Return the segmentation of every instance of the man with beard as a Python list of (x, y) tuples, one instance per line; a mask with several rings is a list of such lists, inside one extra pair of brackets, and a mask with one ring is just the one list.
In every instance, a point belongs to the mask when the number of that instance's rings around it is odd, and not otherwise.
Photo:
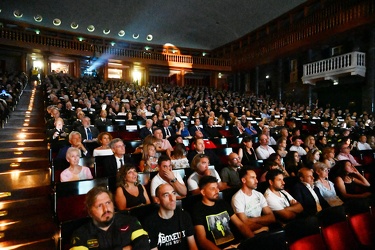
[(288, 192), (283, 189), (285, 185), (283, 172), (277, 169), (270, 169), (266, 175), (266, 179), (270, 187), (265, 191), (264, 196), (269, 206), (275, 215), (277, 219), (284, 223), (294, 219), (301, 213), (303, 212), (303, 208), (301, 204), (291, 196)]
[(254, 236), (254, 234), (236, 215), (230, 205), (223, 200), (219, 199), (219, 191), (217, 179), (212, 176), (203, 176), (199, 181), (199, 189), (203, 199), (195, 205), (192, 213), (192, 217), (198, 245), (200, 249), (210, 249), (208, 250), (218, 249), (235, 248), (239, 242), (233, 233), (233, 225), (244, 237), (249, 238)]
[(148, 234), (141, 226), (136, 218), (125, 214), (114, 213), (114, 207), (112, 193), (104, 187), (98, 186), (89, 191), (86, 196), (86, 206), (88, 213), (92, 219), (91, 221), (74, 232), (71, 241), (71, 250), (78, 249), (106, 249), (110, 250), (139, 249), (150, 249), (149, 244)]

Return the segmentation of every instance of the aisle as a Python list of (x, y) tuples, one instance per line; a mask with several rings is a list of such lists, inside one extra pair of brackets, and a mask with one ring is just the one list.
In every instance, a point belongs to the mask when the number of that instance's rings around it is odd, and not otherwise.
[(47, 145), (44, 140), (45, 130), (43, 113), (43, 94), (41, 90), (33, 86), (28, 85), (24, 90), (20, 100), (16, 108), (12, 113), (8, 122), (4, 128), (0, 129), (0, 190), (0, 249), (54, 249), (55, 245), (54, 237), (57, 230), (53, 221), (50, 196), (51, 192)]

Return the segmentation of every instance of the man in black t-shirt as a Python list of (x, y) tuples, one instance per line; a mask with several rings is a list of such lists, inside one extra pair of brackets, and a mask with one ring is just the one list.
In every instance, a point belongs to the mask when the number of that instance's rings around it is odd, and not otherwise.
[(198, 245), (199, 245), (200, 249), (208, 249), (210, 250), (227, 248), (231, 246), (236, 247), (239, 243), (238, 239), (236, 239), (230, 224), (233, 224), (242, 235), (247, 238), (253, 237), (254, 234), (247, 225), (245, 225), (233, 211), (230, 205), (223, 200), (219, 200), (219, 190), (217, 180), (214, 176), (203, 176), (199, 182), (199, 188), (202, 195), (202, 201), (196, 204), (192, 212), (192, 217)]
[(73, 233), (71, 240), (71, 250), (81, 249), (119, 250), (128, 247), (134, 250), (145, 250), (149, 249), (149, 239), (146, 231), (142, 227), (136, 218), (129, 215), (114, 213), (114, 207), (112, 193), (104, 187), (98, 186), (89, 191), (86, 196), (86, 207), (92, 220), (88, 223), (82, 226)]
[(165, 250), (169, 249), (192, 250), (196, 250), (197, 246), (194, 237), (194, 229), (189, 214), (176, 207), (176, 197), (177, 193), (171, 185), (167, 183), (157, 186), (155, 193), (155, 200), (160, 206), (158, 211), (154, 213), (145, 220), (144, 227), (149, 234), (151, 249)]

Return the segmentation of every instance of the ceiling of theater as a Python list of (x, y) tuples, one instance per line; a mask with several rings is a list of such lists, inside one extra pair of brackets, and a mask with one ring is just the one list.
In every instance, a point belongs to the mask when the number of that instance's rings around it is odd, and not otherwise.
[[(0, 19), (22, 22), (27, 25), (44, 26), (58, 30), (78, 33), (81, 36), (93, 35), (115, 40), (163, 45), (169, 43), (181, 48), (191, 48), (211, 50), (235, 40), (256, 29), (306, 1), (307, 0), (137, 0), (62, 0), (1, 0), (0, 5)], [(52, 23), (55, 18), (61, 19), (61, 23), (58, 27)], [(16, 9), (19, 14), (23, 14), (21, 18), (16, 18), (13, 13)], [(89, 32), (87, 28), (90, 24), (96, 28), (93, 32)], [(38, 22), (33, 19), (37, 15), (42, 16), (42, 21)], [(71, 26), (73, 22), (78, 24), (78, 28), (72, 30)], [(111, 31), (106, 36), (102, 31), (107, 29)], [(120, 38), (119, 34), (120, 29), (126, 34)], [(152, 41), (147, 41), (147, 35), (152, 35)], [(133, 33), (136, 38), (139, 34), (138, 39), (133, 38)]]

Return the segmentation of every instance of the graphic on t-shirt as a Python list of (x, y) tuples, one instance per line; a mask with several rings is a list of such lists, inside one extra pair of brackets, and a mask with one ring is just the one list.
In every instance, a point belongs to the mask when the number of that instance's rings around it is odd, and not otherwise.
[(163, 245), (166, 246), (177, 245), (181, 243), (182, 239), (186, 237), (185, 232), (185, 230), (184, 230), (180, 232), (176, 232), (169, 235), (167, 235), (161, 232), (159, 232), (158, 237), (158, 241), (157, 246), (160, 247)]
[(220, 245), (231, 241), (235, 239), (230, 229), (229, 225), (230, 219), (229, 215), (227, 211), (218, 214), (206, 216), (207, 226), (208, 224), (208, 229), (211, 233), (215, 241), (215, 245)]

